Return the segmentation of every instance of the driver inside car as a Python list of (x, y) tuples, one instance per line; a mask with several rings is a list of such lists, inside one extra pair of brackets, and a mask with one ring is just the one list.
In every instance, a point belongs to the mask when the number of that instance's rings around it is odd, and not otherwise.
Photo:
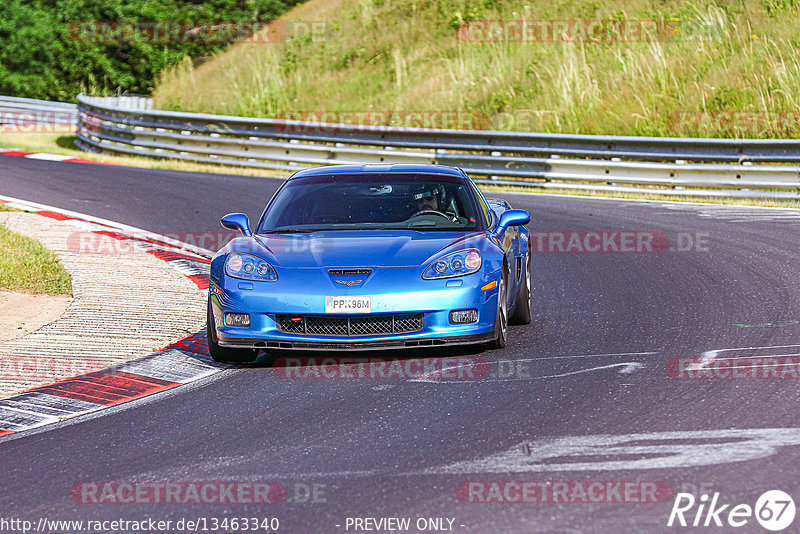
[(422, 183), (424, 184), (418, 184), (410, 190), (412, 195), (411, 206), (411, 217), (419, 213), (427, 211), (434, 211), (447, 216), (447, 218), (454, 222), (459, 222), (455, 207), (452, 201), (448, 204), (445, 199), (445, 186), (438, 184)]
[(435, 186), (432, 184), (423, 184), (417, 187), (413, 196), (414, 207), (416, 208), (416, 212), (427, 210), (439, 211), (440, 198), (440, 186)]

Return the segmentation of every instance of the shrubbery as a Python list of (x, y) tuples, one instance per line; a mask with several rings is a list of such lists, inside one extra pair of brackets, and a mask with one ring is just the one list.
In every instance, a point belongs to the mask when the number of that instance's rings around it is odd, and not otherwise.
[(71, 102), (80, 91), (94, 93), (115, 91), (146, 94), (151, 91), (155, 79), (164, 67), (179, 63), (187, 54), (195, 63), (228, 46), (225, 42), (199, 42), (182, 39), (166, 42), (162, 39), (135, 38), (127, 42), (114, 42), (114, 37), (95, 39), (96, 34), (81, 33), (81, 28), (110, 27), (107, 23), (166, 22), (186, 23), (182, 27), (191, 27), (195, 24), (265, 21), (274, 19), (295, 4), (287, 0), (6, 0), (0, 23), (0, 94)]

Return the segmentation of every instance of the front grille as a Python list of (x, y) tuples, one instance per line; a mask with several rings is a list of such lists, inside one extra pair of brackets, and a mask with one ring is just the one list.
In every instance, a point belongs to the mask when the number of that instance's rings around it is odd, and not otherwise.
[(315, 317), (311, 316), (304, 319), (305, 325), (305, 330), (303, 333), (310, 334), (339, 336), (348, 336), (348, 319), (344, 317)]
[(334, 316), (330, 315), (277, 315), (277, 325), (280, 332), (305, 335), (321, 335), (346, 337), (416, 332), (422, 329), (423, 323), (423, 313), (408, 313), (406, 314), (351, 315)]

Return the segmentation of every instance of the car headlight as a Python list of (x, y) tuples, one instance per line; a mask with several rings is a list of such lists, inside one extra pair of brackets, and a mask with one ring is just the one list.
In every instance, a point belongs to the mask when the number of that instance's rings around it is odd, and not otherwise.
[(480, 269), (482, 262), (482, 258), (480, 252), (476, 249), (467, 249), (451, 253), (436, 260), (427, 266), (423, 274), (423, 279), (435, 279), (467, 275), (476, 272)]
[(236, 278), (258, 281), (276, 281), (278, 277), (274, 268), (266, 261), (256, 256), (243, 253), (233, 253), (228, 256), (225, 265), (225, 271), (227, 275)]

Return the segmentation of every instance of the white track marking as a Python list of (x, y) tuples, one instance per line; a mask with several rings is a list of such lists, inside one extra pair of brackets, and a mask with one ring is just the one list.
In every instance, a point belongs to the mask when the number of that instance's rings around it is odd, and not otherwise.
[[(425, 470), (419, 474), (457, 474), (568, 471), (596, 471), (682, 468), (747, 461), (773, 456), (782, 447), (800, 445), (800, 428), (765, 428), (759, 429), (683, 431), (638, 433), (622, 435), (600, 435), (551, 437), (520, 443), (500, 452)], [(675, 443), (682, 440), (686, 443)]]
[(23, 157), (30, 159), (42, 160), (49, 161), (63, 161), (73, 159), (76, 157), (74, 156), (64, 155), (45, 153), (32, 153)]
[(587, 358), (617, 356), (640, 356), (658, 354), (658, 351), (648, 351), (646, 352), (635, 352), (613, 353), (593, 354), (579, 355), (557, 356), (536, 358), (532, 358), (517, 360), (502, 360), (505, 361), (537, 361), (542, 360), (565, 359)]
[(766, 212), (762, 207), (750, 206), (693, 205), (687, 206), (681, 206), (669, 204), (665, 204), (663, 207), (669, 210), (690, 212), (702, 218), (732, 222), (762, 222), (781, 221), (796, 222), (800, 223), (800, 209), (772, 208), (768, 208)]
[(720, 349), (712, 350), (704, 352), (697, 361), (688, 367), (686, 371), (696, 371), (707, 368), (719, 359), (747, 359), (763, 357), (769, 357), (800, 356), (800, 354), (770, 354), (747, 356), (724, 358), (719, 358), (719, 354), (735, 351), (771, 350), (775, 349), (800, 348), (800, 345), (796, 344), (792, 345), (762, 346), (754, 347), (747, 347)]
[[(623, 367), (617, 372), (620, 374), (631, 374), (636, 370), (644, 367), (644, 364), (636, 362), (623, 362), (625, 363), (620, 363), (594, 367), (560, 374), (533, 377), (530, 379), (542, 379), (557, 378), (587, 373), (595, 371), (619, 367)], [(511, 378), (509, 379), (501, 379), (504, 380), (520, 380), (516, 378)]]
[[(477, 381), (484, 382), (491, 382), (525, 380), (536, 380), (558, 378), (618, 367), (622, 367), (618, 374), (630, 374), (639, 369), (643, 368), (644, 364), (637, 362), (623, 362), (588, 368), (552, 375), (500, 378), (487, 377), (473, 381), (462, 381), (444, 380), (437, 378), (433, 375), (423, 375), (418, 378), (407, 380), (411, 382), (445, 383), (452, 384), (466, 384)], [(485, 362), (491, 365), (499, 365), (506, 363), (516, 367), (519, 363), (528, 362), (535, 362), (547, 360), (627, 356), (644, 356), (658, 353), (651, 351), (646, 352), (635, 352), (558, 356), (512, 360), (497, 360), (493, 362)], [(457, 364), (437, 371), (437, 374), (466, 366)]]
[(499, 191), (504, 195), (516, 195), (550, 197), (588, 201), (595, 200), (650, 204), (670, 210), (690, 212), (704, 218), (723, 220), (731, 222), (750, 222), (787, 220), (793, 222), (797, 220), (800, 224), (800, 209), (790, 209), (777, 207), (730, 205), (698, 202), (643, 199), (629, 199), (599, 196), (588, 197), (575, 195), (532, 192), (507, 192)]
[[(484, 191), (485, 194), (490, 193), (496, 193), (504, 195), (536, 196), (543, 197), (554, 197), (582, 201), (589, 201), (593, 200), (651, 204), (662, 205), (671, 209), (681, 209), (681, 207), (708, 207), (726, 209), (745, 208), (759, 210), (786, 210), (787, 208), (764, 206), (751, 206), (720, 204), (711, 202), (685, 201), (677, 201), (657, 199), (624, 198), (620, 198), (597, 195), (589, 196), (560, 193), (550, 193), (530, 191)], [(643, 192), (647, 192), (644, 188)]]

